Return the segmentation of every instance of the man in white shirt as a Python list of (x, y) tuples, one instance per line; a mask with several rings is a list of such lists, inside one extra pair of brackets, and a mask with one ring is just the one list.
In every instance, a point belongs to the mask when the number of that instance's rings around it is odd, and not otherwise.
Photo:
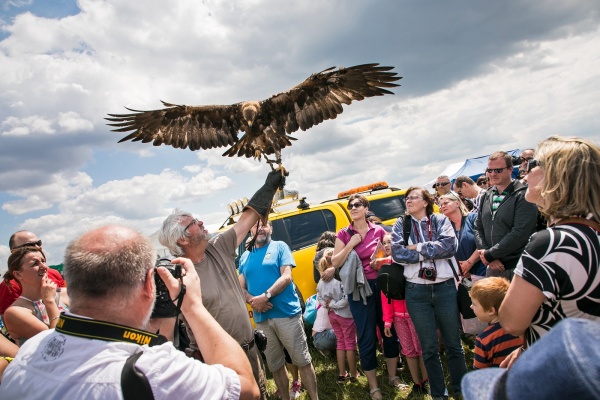
[[(143, 331), (150, 317), (155, 299), (155, 253), (148, 239), (128, 228), (120, 226), (106, 226), (86, 233), (71, 243), (66, 250), (64, 272), (68, 282), (71, 302), (70, 313), (61, 316), (55, 329), (45, 331), (27, 341), (5, 371), (0, 388), (0, 398), (25, 399), (53, 399), (57, 398), (86, 399), (113, 399), (130, 398), (124, 394), (133, 391), (136, 398), (178, 399), (258, 399), (260, 393), (247, 358), (239, 344), (224, 331), (203, 305), (199, 279), (190, 260), (183, 258), (174, 259), (172, 263), (182, 265), (182, 279), (176, 279), (164, 266), (156, 270), (169, 291), (170, 298), (175, 299), (199, 341), (205, 363), (187, 357), (159, 336)], [(144, 395), (144, 380), (150, 394)], [(135, 370), (143, 377), (135, 380)]]

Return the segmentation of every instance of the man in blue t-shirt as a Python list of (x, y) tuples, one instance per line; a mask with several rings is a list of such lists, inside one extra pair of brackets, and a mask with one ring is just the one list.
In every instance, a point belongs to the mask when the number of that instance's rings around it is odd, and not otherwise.
[(240, 258), (239, 279), (247, 303), (252, 306), (254, 313), (254, 320), (258, 329), (263, 330), (267, 338), (267, 346), (265, 353), (268, 367), (272, 373), (279, 392), (283, 400), (289, 400), (289, 381), (285, 366), (284, 348), (289, 352), (293, 364), (298, 366), (302, 382), (313, 400), (318, 399), (316, 377), (308, 347), (302, 319), (300, 302), (292, 284), (292, 269), (296, 265), (289, 246), (285, 242), (271, 240), (272, 228), (271, 224), (262, 225), (258, 223), (251, 230), (255, 248), (245, 252)]

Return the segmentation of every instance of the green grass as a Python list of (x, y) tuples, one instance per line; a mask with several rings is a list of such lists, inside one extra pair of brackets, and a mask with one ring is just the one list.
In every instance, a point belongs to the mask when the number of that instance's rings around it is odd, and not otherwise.
[[(323, 400), (370, 400), (367, 378), (363, 376), (358, 378), (358, 383), (337, 384), (338, 369), (335, 354), (325, 357), (312, 346), (312, 342), (309, 338), (309, 350), (312, 357), (317, 379), (319, 398)], [(397, 390), (388, 385), (387, 374), (383, 354), (378, 351), (378, 361), (377, 376), (383, 399), (389, 400), (408, 399), (431, 399), (429, 395), (409, 395), (412, 389), (412, 380), (405, 361), (405, 367), (399, 375), (402, 381), (410, 386), (405, 390)], [(468, 370), (472, 370), (473, 360), (473, 349), (463, 344)], [(441, 356), (445, 375), (445, 380), (450, 393), (450, 399), (454, 399), (452, 395), (448, 369), (444, 355)], [(274, 394), (277, 388), (269, 372), (267, 386), (271, 399), (278, 399)], [(302, 391), (300, 399), (311, 399), (306, 391)]]

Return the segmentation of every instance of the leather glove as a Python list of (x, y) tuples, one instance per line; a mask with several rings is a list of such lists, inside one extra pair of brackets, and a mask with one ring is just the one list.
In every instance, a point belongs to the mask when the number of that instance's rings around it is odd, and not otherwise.
[(270, 172), (267, 177), (265, 183), (261, 188), (257, 190), (243, 210), (251, 209), (259, 215), (263, 223), (266, 225), (273, 201), (273, 197), (278, 189), (282, 190), (285, 185), (286, 178), (289, 174), (282, 166)]

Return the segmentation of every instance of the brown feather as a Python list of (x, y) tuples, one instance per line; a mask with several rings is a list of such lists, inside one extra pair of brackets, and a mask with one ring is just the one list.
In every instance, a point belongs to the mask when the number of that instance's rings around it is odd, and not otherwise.
[(281, 149), (291, 145), (294, 138), (288, 135), (299, 130), (304, 131), (327, 120), (336, 118), (343, 110), (343, 106), (370, 97), (394, 93), (386, 89), (400, 86), (394, 82), (400, 79), (391, 67), (373, 63), (338, 69), (332, 67), (310, 76), (306, 80), (287, 91), (272, 96), (262, 101), (244, 102), (228, 105), (184, 106), (161, 101), (165, 108), (156, 110), (144, 111), (127, 108), (128, 114), (110, 114), (106, 119), (114, 132), (130, 132), (118, 142), (139, 141), (157, 146), (164, 144), (178, 148), (194, 150), (231, 146), (222, 154), (230, 157), (241, 156), (258, 158), (274, 154), (279, 158)]

